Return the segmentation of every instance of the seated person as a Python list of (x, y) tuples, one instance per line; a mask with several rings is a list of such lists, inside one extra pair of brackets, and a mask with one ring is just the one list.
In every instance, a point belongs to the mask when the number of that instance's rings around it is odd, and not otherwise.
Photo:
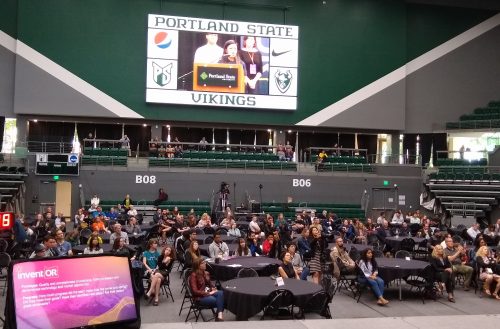
[(217, 316), (215, 321), (223, 321), (224, 301), (223, 291), (217, 290), (211, 280), (209, 272), (206, 271), (206, 261), (198, 257), (193, 263), (193, 271), (189, 278), (188, 283), (193, 297), (200, 305), (217, 308)]
[(103, 240), (100, 236), (98, 231), (92, 231), (91, 235), (90, 236), (87, 241), (87, 245), (90, 245), (91, 238), (96, 237), (98, 238), (99, 244), (103, 245)]
[(337, 237), (335, 241), (335, 245), (332, 249), (330, 256), (332, 260), (332, 263), (334, 267), (334, 276), (338, 279), (341, 274), (354, 274), (356, 269), (356, 265), (354, 261), (350, 257), (346, 249), (345, 249), (343, 240), (341, 237)]
[(54, 236), (50, 234), (47, 234), (43, 239), (43, 240), (42, 244), (36, 244), (35, 249), (29, 258), (32, 259), (36, 257), (36, 258), (40, 258), (40, 256), (47, 257), (57, 257), (59, 256), (59, 252), (57, 249), (57, 244), (56, 240)]
[(286, 251), (284, 253), (283, 251), (282, 264), (278, 267), (278, 271), (280, 275), (283, 279), (290, 278), (300, 279), (299, 278), (299, 276), (294, 267), (292, 263), (292, 259), (290, 253)]
[(279, 161), (283, 161), (286, 160), (285, 149), (285, 147), (280, 143), (277, 147), (276, 152)]
[(481, 233), (480, 229), (479, 228), (479, 223), (475, 222), (477, 223), (473, 223), (471, 227), (468, 229), (467, 230), (467, 234), (473, 241), (476, 239), (477, 235)]
[(399, 228), (398, 228), (400, 236), (405, 237), (411, 236), (410, 229), (408, 228), (408, 224), (405, 222), (403, 222)]
[(228, 231), (228, 235), (234, 237), (240, 237), (242, 236), (240, 231), (237, 226), (236, 223), (233, 223)]
[(191, 241), (189, 246), (186, 250), (184, 255), (185, 263), (185, 268), (191, 268), (193, 263), (196, 259), (202, 258), (199, 248), (199, 243), (195, 240)]
[(220, 222), (219, 226), (225, 228), (229, 230), (234, 223), (235, 225), (235, 220), (233, 219), (231, 215), (230, 215), (226, 217)]
[(142, 232), (142, 230), (140, 226), (137, 221), (137, 218), (133, 216), (130, 216), (128, 222), (125, 226), (125, 231), (129, 234), (141, 234)]
[(147, 244), (146, 248), (148, 249), (143, 252), (143, 262), (145, 270), (145, 276), (151, 281), (150, 288), (146, 294), (146, 296), (151, 302), (153, 298), (155, 299), (154, 306), (158, 305), (159, 291), (160, 291), (161, 283), (164, 278), (158, 270), (158, 261), (160, 254), (157, 249), (158, 249), (158, 241), (155, 239), (150, 239)]
[(229, 257), (229, 249), (226, 243), (222, 241), (220, 232), (216, 232), (215, 234), (214, 232), (214, 238), (213, 242), (209, 245), (209, 254), (210, 258), (217, 258)]
[(190, 229), (186, 224), (184, 220), (184, 216), (180, 214), (177, 214), (175, 218), (176, 218), (175, 224), (173, 226), (174, 232), (179, 233), (182, 235), (183, 232), (187, 231), (191, 230)]
[(251, 252), (246, 243), (246, 240), (243, 238), (239, 238), (238, 241), (238, 247), (236, 251), (236, 256), (252, 256)]
[(444, 240), (442, 234), (441, 230), (438, 228), (436, 228), (433, 233), (433, 234), (429, 240), (429, 244), (428, 245), (429, 249), (434, 249), (436, 245), (440, 245), (443, 241)]
[(113, 244), (112, 251), (113, 254), (117, 255), (130, 257), (130, 251), (127, 247), (123, 238), (116, 238)]
[[(499, 273), (495, 273), (497, 265), (496, 259), (490, 256), (492, 256), (487, 246), (483, 246), (479, 248), (476, 254), (476, 259), (478, 266), (480, 279), (484, 282), (483, 289), (485, 294), (489, 296), (493, 296), (495, 299), (500, 300), (500, 296), (498, 294), (500, 290), (500, 277)], [(493, 282), (496, 283), (494, 292), (491, 294), (490, 288)]]
[(249, 231), (255, 233), (256, 235), (260, 235), (261, 233), (261, 229), (258, 223), (258, 217), (256, 216), (252, 216), (251, 222), (249, 224)]
[(104, 232), (110, 233), (108, 229), (106, 228), (104, 220), (102, 215), (100, 215), (95, 218), (93, 223), (92, 226), (92, 231), (96, 231), (100, 233), (106, 233)]
[(171, 146), (173, 145), (168, 144), (166, 150), (166, 154), (167, 158), (174, 158), (175, 154), (175, 148)]
[(362, 252), (361, 257), (359, 261), (359, 268), (361, 269), (362, 275), (358, 275), (358, 281), (364, 284), (368, 284), (377, 298), (377, 304), (381, 306), (385, 305), (390, 302), (383, 297), (384, 289), (384, 282), (378, 275), (378, 270), (376, 261), (373, 255), (372, 249), (368, 248)]
[(137, 211), (132, 204), (129, 207), (129, 211), (128, 209), (127, 214), (130, 218), (130, 216), (135, 216), (133, 217), (137, 216), (138, 212), (137, 214)]
[(465, 275), (464, 286), (464, 290), (467, 291), (470, 289), (470, 284), (472, 279), (473, 273), (473, 269), (471, 266), (465, 265), (465, 261), (462, 260), (466, 253), (466, 251), (463, 246), (458, 243), (456, 244), (454, 243), (452, 238), (450, 237), (445, 239), (446, 247), (444, 250), (444, 254), (448, 259), (452, 266), (453, 274), (460, 273)]
[(345, 219), (341, 228), (340, 231), (342, 237), (347, 240), (353, 241), (356, 235), (355, 232), (354, 226), (348, 221), (350, 220)]
[(404, 217), (400, 210), (399, 210), (395, 212), (392, 218), (391, 223), (393, 225), (401, 225), (404, 221)]
[(265, 239), (262, 245), (262, 250), (264, 255), (269, 256), (273, 247), (274, 241), (274, 234), (273, 232), (269, 232), (266, 236), (266, 241)]
[(300, 256), (296, 251), (297, 248), (295, 244), (291, 243), (288, 245), (287, 252), (291, 254), (290, 255), (292, 260), (291, 261), (294, 268), (296, 272), (299, 276), (301, 280), (303, 280), (307, 281), (307, 278), (310, 272), (309, 268), (306, 266), (304, 266), (302, 260)]
[(114, 244), (115, 239), (121, 238), (124, 239), (126, 245), (127, 244), (128, 246), (129, 242), (128, 235), (127, 233), (122, 231), (122, 227), (120, 223), (115, 223), (113, 227), (113, 232), (110, 236), (110, 244)]
[(379, 228), (376, 229), (376, 234), (380, 241), (385, 242), (385, 238), (388, 237), (392, 236), (392, 233), (389, 227), (388, 221), (383, 219), (382, 224)]
[(89, 245), (85, 248), (83, 253), (86, 254), (101, 254), (104, 252), (100, 245), (101, 245), (99, 241), (99, 237), (91, 236), (91, 238), (89, 240)]
[(261, 234), (257, 235), (253, 232), (250, 232), (249, 235), (247, 242), (248, 242), (248, 246), (250, 250), (252, 256), (256, 256), (264, 254), (261, 248), (259, 240), (260, 235)]
[[(443, 249), (441, 245), (436, 245), (433, 250), (432, 255), (430, 259), (430, 263), (434, 271), (435, 278), (439, 282), (444, 283), (448, 294), (448, 300), (454, 303), (455, 301), (453, 292), (454, 290), (454, 284), (455, 278), (453, 273), (452, 266), (448, 259), (445, 255)], [(442, 290), (441, 286), (438, 290)]]
[(57, 229), (55, 233), (56, 243), (56, 247), (58, 251), (59, 256), (71, 256), (73, 255), (72, 248), (71, 244), (67, 241), (66, 242), (64, 233), (61, 229)]

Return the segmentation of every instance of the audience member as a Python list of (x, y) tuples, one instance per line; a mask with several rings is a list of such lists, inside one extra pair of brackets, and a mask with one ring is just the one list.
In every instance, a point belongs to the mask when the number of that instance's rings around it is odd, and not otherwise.
[(243, 238), (239, 238), (238, 241), (238, 246), (236, 252), (236, 256), (252, 256), (251, 252), (247, 245), (246, 240)]
[[(145, 274), (150, 282), (150, 288), (146, 294), (146, 298), (148, 298), (151, 303), (155, 297), (157, 301), (158, 299), (159, 291), (163, 277), (158, 270), (158, 258), (160, 257), (160, 253), (158, 251), (158, 241), (155, 239), (150, 239), (147, 244), (146, 249), (143, 253), (143, 263), (145, 270)], [(156, 306), (158, 303), (156, 300)]]
[(354, 274), (356, 269), (356, 265), (354, 261), (350, 257), (346, 249), (345, 249), (343, 240), (341, 237), (337, 237), (335, 241), (335, 245), (332, 249), (330, 255), (334, 269), (333, 274), (337, 279), (342, 275), (350, 274)]
[(317, 284), (319, 284), (321, 280), (322, 266), (325, 263), (326, 259), (325, 251), (327, 246), (326, 240), (321, 236), (321, 232), (317, 228), (313, 227), (310, 230), (310, 242), (312, 257), (309, 264), (310, 271), (312, 275), (312, 281)]
[(248, 242), (248, 246), (250, 250), (252, 256), (258, 256), (263, 254), (262, 248), (261, 248), (259, 240), (260, 234), (258, 236), (256, 233), (252, 232), (249, 233)]
[(127, 233), (122, 231), (122, 227), (120, 223), (115, 223), (113, 228), (113, 232), (110, 236), (110, 244), (114, 244), (115, 239), (121, 238), (124, 239), (125, 244), (129, 244), (128, 234)]
[(85, 248), (83, 253), (86, 254), (101, 254), (104, 252), (102, 248), (101, 249), (101, 244), (99, 238), (100, 237), (92, 236), (91, 236), (89, 240), (89, 245)]
[(216, 232), (214, 235), (214, 239), (212, 243), (209, 246), (209, 254), (210, 258), (219, 258), (228, 257), (229, 255), (229, 249), (226, 243), (222, 241), (221, 237), (220, 232)]
[(206, 261), (198, 257), (193, 263), (193, 271), (188, 282), (193, 298), (198, 301), (199, 304), (204, 306), (217, 308), (217, 316), (215, 321), (223, 321), (224, 301), (223, 291), (220, 291), (216, 289), (210, 278), (210, 274), (206, 270)]
[(478, 234), (482, 233), (481, 232), (479, 228), (479, 223), (475, 222), (477, 223), (473, 223), (471, 227), (468, 230), (467, 228), (467, 233), (469, 237), (473, 240), (475, 240)]
[(55, 233), (56, 245), (57, 251), (58, 249), (58, 255), (61, 256), (71, 256), (73, 255), (72, 248), (71, 244), (67, 241), (65, 239), (64, 233), (61, 229), (57, 229)]
[(195, 241), (191, 241), (189, 247), (186, 249), (184, 257), (185, 261), (185, 268), (189, 268), (192, 267), (193, 262), (201, 257), (198, 241), (194, 240)]
[(112, 249), (112, 253), (116, 255), (121, 255), (129, 257), (130, 255), (130, 251), (127, 247), (124, 239), (120, 237), (120, 238), (115, 239)]
[(125, 226), (125, 230), (127, 233), (128, 234), (133, 234), (137, 235), (142, 233), (142, 230), (140, 226), (137, 221), (137, 218), (133, 216), (131, 216)]
[(453, 274), (460, 273), (465, 275), (464, 290), (467, 291), (470, 289), (470, 285), (473, 273), (473, 268), (467, 265), (465, 263), (462, 259), (466, 252), (463, 246), (458, 243), (455, 245), (451, 237), (445, 239), (446, 247), (444, 250), (444, 254), (448, 259), (452, 266)]
[[(495, 274), (497, 262), (492, 256), (487, 246), (481, 246), (476, 254), (476, 259), (478, 266), (480, 280), (484, 281), (483, 288), (485, 294), (493, 297), (498, 300), (500, 300), (498, 293), (500, 289), (500, 276), (497, 272)], [(495, 289), (492, 295), (490, 290), (494, 281), (495, 283)]]
[[(437, 281), (445, 285), (448, 296), (448, 301), (455, 303), (454, 294), (454, 284), (455, 278), (451, 263), (448, 258), (445, 254), (443, 249), (441, 245), (436, 245), (433, 250), (431, 260), (430, 258), (430, 263), (434, 271), (434, 274)], [(440, 285), (438, 289), (442, 291), (442, 287)]]
[(363, 275), (358, 275), (358, 281), (365, 284), (368, 284), (377, 298), (377, 304), (381, 306), (385, 305), (390, 302), (383, 297), (384, 289), (384, 281), (378, 275), (378, 269), (376, 260), (373, 256), (373, 252), (370, 247), (362, 252), (361, 257), (359, 261), (359, 267), (361, 270)]
[(295, 269), (293, 265), (292, 260), (291, 254), (287, 251), (283, 251), (282, 263), (278, 268), (278, 272), (279, 274), (283, 279), (288, 278), (292, 278), (299, 279), (299, 276)]

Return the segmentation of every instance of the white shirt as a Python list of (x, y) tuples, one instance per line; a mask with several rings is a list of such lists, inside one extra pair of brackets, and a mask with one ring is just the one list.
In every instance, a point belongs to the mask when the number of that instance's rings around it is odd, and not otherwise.
[(216, 63), (219, 61), (223, 54), (223, 49), (219, 46), (215, 44), (215, 45), (206, 44), (206, 45), (200, 47), (196, 50), (194, 58), (194, 63)]
[(97, 197), (93, 197), (91, 200), (91, 204), (97, 207), (99, 204), (100, 203), (100, 199)]
[(130, 216), (137, 216), (137, 210), (135, 209), (131, 209), (126, 213)]
[(477, 238), (476, 237), (480, 232), (479, 230), (474, 228), (475, 227), (470, 227), (467, 231), (468, 235), (473, 239)]
[(397, 214), (394, 214), (393, 218), (392, 219), (391, 223), (396, 224), (402, 224), (404, 221), (404, 219), (402, 215), (397, 216)]

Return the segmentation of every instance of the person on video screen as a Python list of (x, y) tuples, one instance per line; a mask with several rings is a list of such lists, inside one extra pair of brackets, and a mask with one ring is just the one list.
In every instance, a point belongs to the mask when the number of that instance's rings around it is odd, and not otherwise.
[(237, 43), (233, 40), (229, 40), (225, 42), (224, 47), (224, 52), (222, 56), (219, 61), (219, 63), (230, 64), (241, 64), (244, 72), (245, 80), (245, 85), (248, 84), (248, 78), (245, 65), (243, 61), (241, 59), (238, 54), (238, 48)]
[(217, 63), (223, 54), (223, 49), (217, 44), (218, 40), (218, 35), (215, 33), (207, 33), (206, 36), (207, 43), (196, 50), (194, 57), (194, 63)]
[(239, 55), (245, 66), (246, 71), (248, 75), (247, 76), (246, 93), (253, 94), (258, 94), (258, 82), (262, 75), (262, 56), (260, 52), (256, 46), (256, 38), (253, 36), (243, 36), (243, 46), (239, 53)]

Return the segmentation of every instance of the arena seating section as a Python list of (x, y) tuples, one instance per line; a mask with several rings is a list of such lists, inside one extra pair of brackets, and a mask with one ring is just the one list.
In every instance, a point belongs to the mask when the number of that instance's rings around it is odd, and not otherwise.
[(278, 170), (297, 171), (297, 164), (294, 162), (279, 161), (278, 156), (272, 153), (237, 152), (221, 151), (204, 151), (188, 150), (183, 152), (182, 158), (165, 158), (149, 157), (149, 167), (184, 167), (207, 168), (232, 168), (255, 169), (265, 169)]
[(82, 165), (88, 165), (111, 166), (127, 166), (127, 155), (128, 151), (126, 149), (112, 148), (84, 148), (84, 154), (82, 158)]
[[(373, 172), (373, 167), (367, 163), (367, 158), (360, 156), (329, 156), (320, 164), (316, 166), (316, 171), (352, 171)], [(318, 155), (311, 155), (311, 163), (316, 163), (317, 161)]]
[(276, 216), (280, 213), (284, 214), (285, 218), (295, 218), (296, 213), (300, 213), (302, 209), (314, 209), (317, 216), (324, 210), (334, 213), (340, 218), (354, 218), (365, 219), (365, 213), (359, 204), (346, 204), (312, 203), (268, 203), (264, 202), (262, 205), (262, 210), (266, 213)]
[(498, 204), (498, 199), (500, 196), (500, 172), (493, 172), (487, 166), (487, 160), (483, 159), (471, 161), (459, 159), (437, 159), (438, 172), (432, 173), (429, 177), (429, 189), (440, 201), (443, 206), (453, 214), (465, 216), (475, 216), (479, 217), (484, 216), (486, 212), (490, 211), (492, 207)]
[[(193, 209), (198, 216), (206, 212), (210, 213), (211, 210), (209, 201), (163, 201), (159, 206), (159, 208), (173, 210), (176, 206), (180, 212), (184, 214), (188, 213)], [(112, 207), (116, 207), (118, 204), (122, 204), (124, 200), (103, 200), (99, 203), (104, 212), (108, 210)], [(143, 208), (151, 208), (155, 207), (152, 201), (147, 201), (141, 200), (134, 203), (135, 207), (139, 210)], [(90, 205), (90, 200), (86, 200), (86, 207), (88, 208)]]
[(446, 129), (481, 129), (500, 128), (500, 101), (490, 101), (487, 107), (481, 108), (477, 108), (470, 114), (463, 115), (459, 118), (459, 122), (446, 122)]

